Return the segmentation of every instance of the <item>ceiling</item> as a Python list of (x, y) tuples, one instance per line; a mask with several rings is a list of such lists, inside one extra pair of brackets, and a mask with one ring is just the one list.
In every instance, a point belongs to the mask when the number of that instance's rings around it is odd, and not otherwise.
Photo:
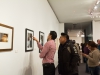
[(48, 0), (48, 1), (52, 8), (60, 23), (78, 23), (92, 21), (92, 20), (89, 13), (92, 8), (93, 8), (95, 3), (96, 3), (97, 0)]

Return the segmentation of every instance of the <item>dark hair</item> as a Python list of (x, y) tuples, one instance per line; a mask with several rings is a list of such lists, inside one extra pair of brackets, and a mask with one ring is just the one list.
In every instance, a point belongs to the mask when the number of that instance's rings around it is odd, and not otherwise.
[(98, 38), (97, 43), (99, 40)]
[(87, 42), (83, 45), (86, 46), (88, 45), (88, 42)]
[(52, 36), (52, 40), (55, 40), (57, 37), (57, 33), (54, 31), (50, 31), (50, 35)]
[(77, 43), (75, 42), (77, 41), (73, 40), (73, 44)]
[(61, 37), (62, 36), (66, 37), (67, 40), (69, 40), (69, 35), (65, 33), (61, 33)]
[(97, 47), (96, 43), (93, 41), (89, 41), (87, 44), (92, 47)]
[(100, 39), (97, 40), (97, 41), (98, 42)]

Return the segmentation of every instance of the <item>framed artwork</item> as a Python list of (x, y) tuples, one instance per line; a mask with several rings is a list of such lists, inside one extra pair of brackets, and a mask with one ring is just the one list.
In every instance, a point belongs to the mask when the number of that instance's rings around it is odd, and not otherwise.
[[(39, 32), (39, 41), (42, 46), (44, 45), (44, 33), (40, 31)], [(41, 52), (39, 49), (39, 54)]]
[(0, 51), (6, 51), (13, 50), (13, 38), (14, 28), (0, 23)]
[(28, 52), (33, 51), (34, 45), (33, 37), (34, 35), (34, 31), (26, 28), (25, 31), (25, 52)]

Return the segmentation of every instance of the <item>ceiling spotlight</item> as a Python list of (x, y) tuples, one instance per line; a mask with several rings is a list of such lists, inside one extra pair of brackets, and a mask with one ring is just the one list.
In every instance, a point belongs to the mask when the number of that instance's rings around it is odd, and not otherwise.
[(79, 37), (79, 35), (77, 33), (77, 37)]
[(81, 37), (84, 37), (84, 35), (81, 35)]
[(97, 1), (97, 3), (98, 5), (100, 1)]
[(94, 9), (97, 9), (97, 6), (95, 6)]
[(95, 17), (98, 18), (98, 16)]

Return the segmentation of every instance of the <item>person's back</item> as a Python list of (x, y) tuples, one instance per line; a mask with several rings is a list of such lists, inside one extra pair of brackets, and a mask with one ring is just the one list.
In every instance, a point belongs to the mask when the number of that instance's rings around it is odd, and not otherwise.
[(77, 43), (73, 44), (76, 46), (79, 56), (80, 54), (79, 45), (78, 47)]
[[(56, 50), (56, 45), (54, 41), (52, 40), (51, 40), (46, 43), (46, 44), (50, 45), (48, 46), (49, 50), (46, 54), (45, 57), (44, 57), (42, 62), (45, 63), (54, 63), (54, 57)], [(42, 58), (44, 54), (41, 54), (44, 52), (42, 51), (40, 55), (41, 59)]]

